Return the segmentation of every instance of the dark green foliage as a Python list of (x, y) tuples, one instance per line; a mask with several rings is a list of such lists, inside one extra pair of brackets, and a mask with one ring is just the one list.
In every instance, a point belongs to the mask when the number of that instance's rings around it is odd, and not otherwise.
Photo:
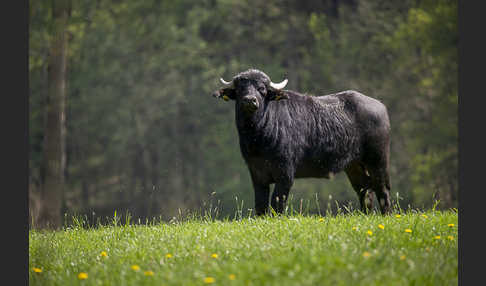
[[(253, 208), (253, 196), (250, 177), (239, 150), (233, 106), (209, 96), (220, 87), (219, 76), (227, 80), (244, 69), (259, 68), (277, 82), (289, 78), (288, 89), (319, 96), (351, 88), (379, 99), (387, 105), (392, 127), (391, 156), (392, 197), (396, 200), (398, 191), (402, 207), (430, 207), (434, 199), (441, 199), (440, 207), (457, 207), (457, 41), (457, 1), (241, 1), (219, 0), (193, 1), (92, 1), (74, 1), (70, 21), (67, 128), (67, 166), (64, 211), (84, 213), (91, 217), (112, 215), (116, 208), (120, 214), (129, 209), (134, 217), (159, 216), (168, 218), (211, 204), (218, 207), (220, 212), (230, 214), (243, 202), (243, 209)], [(44, 131), (48, 40), (51, 23), (49, 2), (31, 1), (30, 6), (29, 75), (30, 91), (30, 144), (31, 212), (35, 215)], [(333, 180), (297, 180), (292, 190), (294, 202), (311, 201), (309, 207), (317, 213), (316, 196), (321, 212), (325, 211), (330, 199), (357, 206), (355, 195), (345, 176), (340, 174)]]

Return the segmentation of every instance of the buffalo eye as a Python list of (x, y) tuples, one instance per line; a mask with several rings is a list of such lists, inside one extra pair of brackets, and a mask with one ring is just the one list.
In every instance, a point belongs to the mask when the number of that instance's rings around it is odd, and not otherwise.
[(266, 91), (265, 87), (263, 86), (261, 86), (257, 88), (258, 92), (263, 95), (265, 95)]

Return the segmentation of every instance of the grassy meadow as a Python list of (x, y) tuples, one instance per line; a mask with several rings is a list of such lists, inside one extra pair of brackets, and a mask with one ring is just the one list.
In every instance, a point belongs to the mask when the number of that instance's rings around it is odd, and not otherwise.
[(29, 230), (29, 285), (280, 285), (458, 285), (458, 217), (456, 211), (430, 211), (425, 212), (412, 211), (384, 216), (377, 214), (365, 215), (358, 212), (322, 216), (302, 215), (298, 214), (278, 217), (225, 219), (219, 220), (201, 217), (169, 222), (156, 221), (139, 224), (128, 223), (120, 224), (115, 217), (111, 224), (88, 227), (81, 220), (58, 231)]

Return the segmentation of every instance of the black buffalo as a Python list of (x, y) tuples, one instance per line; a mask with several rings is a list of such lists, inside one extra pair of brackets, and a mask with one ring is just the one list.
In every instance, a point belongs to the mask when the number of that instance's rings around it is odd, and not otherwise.
[(271, 205), (278, 214), (282, 212), (295, 178), (328, 178), (332, 175), (344, 170), (358, 195), (362, 211), (368, 213), (372, 208), (375, 193), (383, 214), (390, 212), (389, 146), (390, 142), (390, 125), (386, 107), (379, 101), (352, 90), (321, 96), (311, 96), (288, 90), (283, 90), (288, 80), (277, 84), (272, 82), (266, 74), (258, 70), (252, 69), (237, 74), (229, 83), (220, 78), (225, 87), (214, 92), (212, 96), (235, 101), (235, 115), (241, 151), (250, 173), (255, 193), (255, 210), (257, 215), (262, 215), (268, 211), (270, 184), (276, 183), (271, 199)]

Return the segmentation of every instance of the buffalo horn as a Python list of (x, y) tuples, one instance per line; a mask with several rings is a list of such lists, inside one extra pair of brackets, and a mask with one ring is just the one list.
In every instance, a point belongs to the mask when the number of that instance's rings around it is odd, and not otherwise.
[(270, 85), (272, 87), (277, 90), (283, 89), (286, 85), (288, 81), (288, 79), (287, 79), (283, 80), (283, 81), (279, 83), (275, 83), (271, 82)]
[(226, 81), (222, 78), (220, 78), (221, 83), (225, 84), (223, 85), (228, 85), (232, 84), (232, 82), (228, 82)]

